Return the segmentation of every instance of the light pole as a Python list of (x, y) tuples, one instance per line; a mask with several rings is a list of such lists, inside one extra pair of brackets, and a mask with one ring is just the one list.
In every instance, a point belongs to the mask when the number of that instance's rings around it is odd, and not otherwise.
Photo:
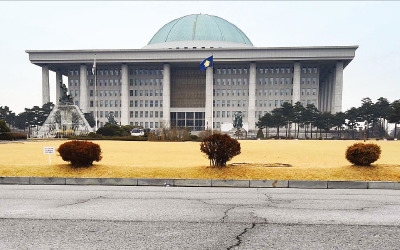
[(364, 126), (364, 142), (366, 142), (366, 130), (368, 123), (365, 119)]
[(92, 72), (93, 70), (94, 78), (94, 107), (95, 112), (94, 110), (95, 117), (94, 115), (95, 121), (95, 132), (96, 132), (98, 127), (97, 122), (97, 92), (96, 88), (97, 82), (97, 77), (96, 60), (96, 54), (94, 54), (94, 62)]

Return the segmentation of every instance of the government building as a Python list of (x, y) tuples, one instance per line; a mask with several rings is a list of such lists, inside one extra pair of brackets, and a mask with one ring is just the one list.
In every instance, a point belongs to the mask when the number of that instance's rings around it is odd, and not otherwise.
[[(108, 120), (108, 116), (112, 111), (116, 121), (122, 125), (137, 125), (155, 130), (165, 127), (187, 127), (194, 131), (212, 129), (225, 131), (231, 129), (235, 112), (241, 111), (243, 118), (243, 129), (254, 132), (258, 118), (287, 102), (292, 103), (300, 102), (304, 105), (313, 104), (320, 110), (334, 113), (342, 110), (343, 69), (353, 60), (357, 46), (266, 47), (255, 47), (245, 33), (233, 24), (217, 16), (201, 14), (194, 14), (178, 18), (162, 26), (145, 47), (138, 49), (102, 50), (26, 50), (32, 63), (42, 68), (42, 103), (50, 102), (49, 70), (56, 73), (56, 101), (62, 94), (62, 83), (66, 86), (76, 105), (85, 113), (90, 112), (97, 118), (99, 126), (103, 126)], [(200, 63), (209, 56), (213, 56), (213, 66), (200, 71)], [(96, 75), (92, 70), (96, 60)], [(62, 81), (67, 78), (68, 82)]]

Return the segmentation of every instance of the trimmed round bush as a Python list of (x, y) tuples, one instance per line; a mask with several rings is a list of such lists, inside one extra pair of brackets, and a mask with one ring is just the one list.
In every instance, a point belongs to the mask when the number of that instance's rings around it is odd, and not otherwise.
[(99, 162), (102, 158), (101, 153), (101, 149), (99, 145), (91, 142), (74, 140), (75, 141), (71, 141), (61, 144), (57, 150), (64, 161), (70, 162), (72, 166), (89, 166), (93, 165), (93, 161)]
[(353, 164), (359, 166), (368, 166), (379, 159), (381, 153), (381, 149), (379, 145), (368, 143), (370, 144), (360, 143), (355, 143), (347, 148), (346, 153), (346, 159)]
[(220, 167), (226, 166), (226, 162), (230, 160), (235, 156), (241, 154), (241, 148), (240, 143), (236, 140), (225, 134), (214, 134), (209, 136), (204, 139), (200, 146), (200, 150), (205, 153), (210, 161), (210, 165)]

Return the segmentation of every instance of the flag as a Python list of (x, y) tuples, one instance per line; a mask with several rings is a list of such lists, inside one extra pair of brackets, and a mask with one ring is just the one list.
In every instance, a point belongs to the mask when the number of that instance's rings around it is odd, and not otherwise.
[(209, 67), (212, 67), (213, 65), (213, 56), (211, 56), (203, 60), (200, 64), (200, 70), (204, 70)]
[(92, 70), (92, 71), (93, 76), (96, 72), (96, 54), (95, 54), (93, 67)]

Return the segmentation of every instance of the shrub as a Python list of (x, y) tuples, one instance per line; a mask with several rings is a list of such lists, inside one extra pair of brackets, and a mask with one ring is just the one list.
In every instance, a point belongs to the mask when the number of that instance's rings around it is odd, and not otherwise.
[(105, 136), (122, 136), (123, 132), (123, 131), (120, 127), (120, 126), (113, 124), (107, 124), (104, 126), (99, 128), (96, 132), (97, 134)]
[(346, 153), (346, 159), (353, 164), (359, 166), (368, 166), (379, 159), (381, 153), (381, 149), (379, 145), (373, 144), (355, 143), (347, 148)]
[(5, 132), (10, 132), (10, 130), (8, 126), (6, 125), (5, 121), (1, 120), (0, 121), (0, 133)]
[(7, 133), (0, 133), (0, 140), (11, 140), (9, 141), (16, 140), (26, 140), (27, 138), (26, 134), (14, 132), (11, 132)]
[(101, 149), (99, 145), (91, 142), (74, 140), (75, 141), (71, 141), (61, 144), (57, 150), (64, 161), (70, 161), (72, 166), (91, 166), (93, 163), (93, 161), (100, 161), (102, 158), (101, 153)]
[(225, 134), (216, 134), (208, 136), (204, 139), (200, 145), (201, 152), (205, 153), (210, 161), (210, 165), (213, 166), (222, 167), (226, 166), (226, 162), (230, 160), (235, 156), (240, 154), (241, 150), (240, 143), (236, 140)]

